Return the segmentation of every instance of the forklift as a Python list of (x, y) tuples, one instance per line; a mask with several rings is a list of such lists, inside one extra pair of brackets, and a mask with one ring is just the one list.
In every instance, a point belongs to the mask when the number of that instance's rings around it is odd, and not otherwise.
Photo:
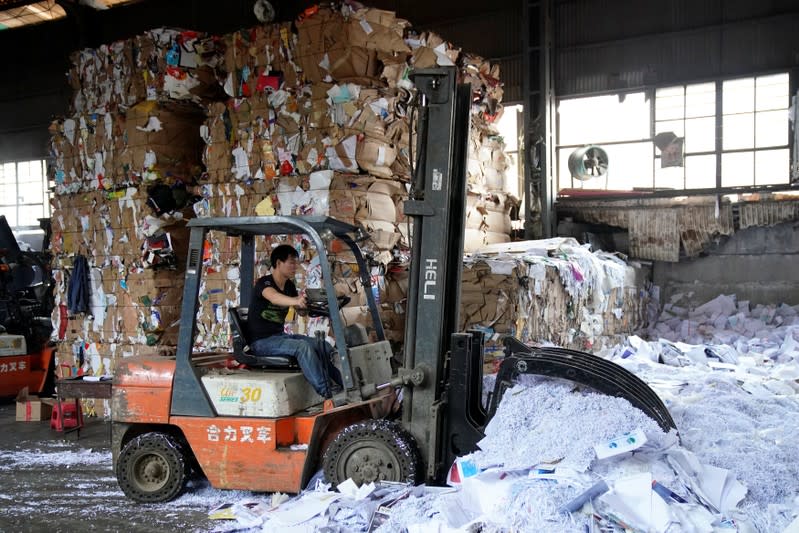
[(14, 397), (24, 389), (30, 394), (45, 396), (53, 392), (55, 381), (55, 345), (49, 340), (53, 329), (50, 315), (53, 308), (53, 294), (54, 284), (51, 277), (50, 254), (46, 251), (49, 244), (50, 222), (48, 218), (39, 219), (41, 229), (45, 232), (41, 251), (25, 250), (21, 249), (4, 215), (0, 215), (0, 398)]
[[(118, 483), (128, 498), (141, 503), (167, 502), (180, 494), (193, 474), (203, 474), (214, 488), (298, 493), (320, 469), (333, 486), (350, 479), (359, 484), (379, 481), (442, 484), (455, 458), (475, 450), (505, 391), (521, 373), (564, 379), (628, 400), (668, 431), (675, 425), (662, 401), (644, 382), (618, 365), (589, 354), (565, 349), (530, 347), (511, 337), (505, 338), (505, 355), (487, 406), (483, 401), (483, 335), (479, 332), (457, 332), (466, 202), (466, 165), (471, 87), (458, 83), (455, 67), (417, 70), (411, 74), (417, 89), (418, 121), (414, 179), (404, 210), (414, 226), (402, 365), (392, 370), (392, 350), (380, 320), (367, 265), (359, 247), (360, 228), (325, 216), (283, 216), (192, 219), (177, 350), (174, 357), (133, 356), (116, 362), (112, 395), (112, 455)], [(271, 235), (302, 235), (315, 249), (322, 271), (323, 289), (307, 292), (309, 312), (329, 317), (344, 389), (328, 400), (317, 395), (290, 357), (253, 358), (247, 351), (246, 308), (229, 309), (234, 358), (248, 366), (243, 370), (228, 370), (223, 362), (230, 354), (197, 354), (193, 348), (199, 291), (203, 274), (203, 245), (210, 230), (241, 238), (241, 303), (249, 302), (254, 282), (255, 238)], [(342, 243), (356, 260), (372, 323), (370, 337), (361, 328), (343, 323), (327, 250), (333, 240)]]

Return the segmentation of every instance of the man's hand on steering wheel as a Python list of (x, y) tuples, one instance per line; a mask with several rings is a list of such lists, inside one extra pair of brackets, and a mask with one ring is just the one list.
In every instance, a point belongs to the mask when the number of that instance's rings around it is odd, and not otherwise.
[[(308, 311), (311, 316), (329, 316), (330, 312), (327, 299), (306, 302)], [(350, 296), (343, 295), (336, 297), (339, 309), (348, 304), (351, 300)]]

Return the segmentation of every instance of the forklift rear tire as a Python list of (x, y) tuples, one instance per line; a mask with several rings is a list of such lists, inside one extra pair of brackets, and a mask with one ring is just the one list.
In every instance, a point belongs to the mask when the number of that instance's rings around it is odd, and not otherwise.
[(384, 481), (406, 482), (416, 485), (419, 475), (421, 461), (415, 441), (411, 435), (395, 422), (383, 419), (373, 419), (355, 423), (343, 429), (332, 441), (325, 451), (322, 462), (326, 480), (336, 486), (350, 478), (359, 486), (364, 483)]
[(170, 501), (179, 495), (185, 488), (190, 472), (190, 468), (180, 443), (173, 437), (164, 433), (150, 432), (141, 435), (128, 442), (121, 451), (117, 464), (116, 473), (119, 486), (128, 498), (140, 503), (156, 503)]

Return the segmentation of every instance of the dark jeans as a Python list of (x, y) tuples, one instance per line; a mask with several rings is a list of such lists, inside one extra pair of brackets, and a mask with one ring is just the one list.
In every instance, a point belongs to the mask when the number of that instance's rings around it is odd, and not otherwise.
[(337, 385), (342, 386), (341, 372), (332, 364), (332, 356), (335, 349), (327, 342), (322, 343), (322, 349), (323, 353), (319, 353), (319, 344), (316, 338), (297, 334), (279, 334), (256, 340), (250, 344), (251, 353), (255, 356), (275, 355), (295, 357), (304, 375), (317, 393), (324, 397), (330, 397), (330, 387), (325, 378), (325, 365), (327, 365), (327, 374)]

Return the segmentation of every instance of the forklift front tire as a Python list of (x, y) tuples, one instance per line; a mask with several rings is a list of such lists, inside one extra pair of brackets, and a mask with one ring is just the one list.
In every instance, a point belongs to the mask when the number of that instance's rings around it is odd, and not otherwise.
[(175, 438), (164, 433), (150, 432), (141, 435), (128, 442), (121, 451), (117, 464), (116, 473), (119, 486), (128, 498), (140, 503), (157, 503), (170, 501), (180, 494), (186, 486), (190, 469), (181, 445)]
[(365, 483), (383, 481), (407, 482), (413, 484), (418, 483), (421, 462), (420, 457), (414, 438), (397, 423), (383, 419), (373, 419), (355, 423), (345, 428), (337, 434), (325, 451), (322, 462), (326, 481), (336, 486), (350, 477), (359, 486)]

